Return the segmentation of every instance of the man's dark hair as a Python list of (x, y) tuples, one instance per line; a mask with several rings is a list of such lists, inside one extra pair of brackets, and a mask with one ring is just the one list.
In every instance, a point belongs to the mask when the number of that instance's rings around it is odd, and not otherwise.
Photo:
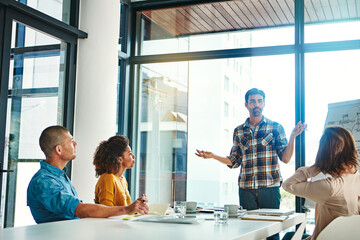
[(44, 153), (46, 157), (50, 157), (54, 148), (58, 145), (62, 144), (65, 138), (67, 132), (70, 132), (65, 127), (57, 125), (53, 126), (51, 126), (44, 129), (40, 136), (39, 140), (39, 144), (41, 149)]
[(251, 88), (253, 89), (248, 90), (245, 95), (245, 102), (248, 103), (248, 100), (251, 95), (258, 95), (258, 94), (262, 96), (264, 101), (265, 101), (265, 93), (263, 91), (256, 88)]

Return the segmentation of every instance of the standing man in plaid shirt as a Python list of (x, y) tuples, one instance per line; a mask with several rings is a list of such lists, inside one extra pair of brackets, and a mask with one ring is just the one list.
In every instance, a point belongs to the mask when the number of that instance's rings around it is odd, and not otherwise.
[(249, 210), (261, 208), (274, 208), (278, 209), (280, 205), (280, 187), (282, 180), (279, 167), (278, 158), (285, 163), (289, 162), (293, 154), (294, 148), (295, 137), (302, 133), (307, 126), (299, 121), (292, 132), (288, 143), (283, 126), (278, 123), (266, 118), (262, 114), (265, 103), (265, 93), (257, 88), (253, 88), (248, 91), (245, 96), (245, 106), (249, 112), (249, 118), (241, 125), (235, 128), (233, 136), (233, 146), (229, 156), (225, 157), (218, 156), (211, 152), (200, 150), (196, 150), (196, 155), (203, 158), (211, 158), (215, 159), (231, 168), (236, 168), (241, 166), (241, 168), (238, 180), (240, 205)]

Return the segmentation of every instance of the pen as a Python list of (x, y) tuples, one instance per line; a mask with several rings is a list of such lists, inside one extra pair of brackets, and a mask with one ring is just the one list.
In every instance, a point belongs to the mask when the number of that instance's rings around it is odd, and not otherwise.
[[(142, 194), (142, 197), (146, 197), (146, 194)], [(145, 203), (145, 200), (142, 200), (142, 203)]]

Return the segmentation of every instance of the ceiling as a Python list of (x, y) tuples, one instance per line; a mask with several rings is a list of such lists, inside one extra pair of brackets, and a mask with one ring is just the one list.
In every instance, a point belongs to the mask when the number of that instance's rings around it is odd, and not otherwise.
[[(225, 1), (177, 7), (153, 10), (140, 11), (145, 16), (152, 22), (160, 26), (169, 33), (174, 36), (190, 35), (195, 34), (237, 30), (241, 30), (294, 25), (294, 0), (236, 0), (232, 1)], [(304, 15), (306, 23), (317, 23), (333, 21), (356, 20), (360, 20), (360, 0), (304, 0), (305, 4), (305, 8)]]

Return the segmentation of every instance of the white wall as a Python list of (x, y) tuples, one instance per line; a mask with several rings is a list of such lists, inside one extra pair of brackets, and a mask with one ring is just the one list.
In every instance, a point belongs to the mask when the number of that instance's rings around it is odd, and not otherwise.
[(83, 201), (93, 203), (94, 195), (94, 190), (96, 182), (94, 167), (92, 163), (95, 149), (99, 142), (108, 138), (116, 133), (116, 109), (117, 85), (119, 20), (120, 18), (120, 0), (108, 0), (104, 1), (92, 0), (80, 1), (80, 21), (79, 28), (88, 33), (88, 38), (79, 40), (76, 88), (75, 99), (74, 138), (77, 143), (77, 158), (73, 161), (72, 172), (72, 181), (79, 196)]

